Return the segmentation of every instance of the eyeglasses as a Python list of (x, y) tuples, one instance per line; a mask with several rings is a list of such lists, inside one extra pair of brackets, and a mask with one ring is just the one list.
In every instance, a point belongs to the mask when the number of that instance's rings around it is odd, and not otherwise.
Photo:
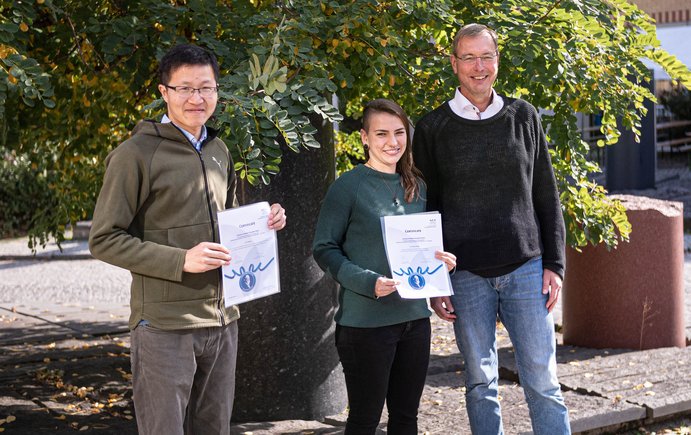
[(466, 55), (458, 56), (453, 54), (454, 57), (465, 64), (474, 64), (479, 59), (482, 64), (489, 63), (493, 62), (497, 57), (497, 53), (488, 53), (480, 56)]
[(213, 87), (209, 87), (195, 88), (187, 86), (174, 86), (164, 85), (166, 88), (174, 90), (178, 94), (183, 97), (191, 97), (195, 91), (199, 92), (200, 96), (205, 97), (210, 97), (215, 96), (218, 90), (217, 86)]

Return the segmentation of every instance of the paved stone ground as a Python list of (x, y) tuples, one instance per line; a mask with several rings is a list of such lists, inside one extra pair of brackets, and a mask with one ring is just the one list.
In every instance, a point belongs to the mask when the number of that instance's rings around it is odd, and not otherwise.
[[(7, 433), (30, 434), (38, 433), (65, 434), (80, 431), (90, 433), (135, 434), (136, 427), (131, 399), (129, 355), (129, 336), (127, 326), (130, 273), (89, 258), (85, 242), (64, 242), (62, 252), (51, 243), (30, 259), (26, 239), (0, 240), (0, 429)], [(558, 370), (575, 433), (615, 433), (633, 435), (656, 433), (691, 433), (691, 347), (661, 349), (639, 352), (609, 349), (600, 350), (568, 347), (560, 343), (558, 350)], [(464, 405), (463, 363), (456, 348), (451, 325), (433, 317), (433, 343), (431, 363), (420, 409), (420, 430), (427, 434), (470, 434)], [(507, 434), (530, 433), (529, 419), (507, 334), (499, 328), (501, 374), (500, 390)], [(234, 424), (232, 435), (315, 434), (343, 434), (345, 412), (319, 421), (286, 421)], [(686, 224), (691, 223), (691, 176), (685, 161), (663, 162), (657, 173), (657, 188), (646, 191), (625, 192), (684, 202)], [(687, 337), (691, 337), (691, 254), (687, 254), (685, 268)], [(561, 325), (561, 309), (559, 305), (555, 311), (555, 322)], [(386, 416), (384, 412), (380, 433), (386, 433)], [(691, 248), (691, 236), (686, 236), (687, 253)]]
[[(52, 244), (38, 254), (42, 259), (26, 259), (25, 239), (0, 242), (0, 306), (0, 420), (7, 433), (70, 433), (76, 430), (98, 433), (136, 433), (129, 383), (129, 336), (126, 327), (129, 273), (93, 260), (87, 260), (85, 242), (74, 242), (61, 253)], [(660, 418), (675, 417), (670, 427), (690, 424), (683, 415), (691, 412), (691, 349), (664, 349), (642, 352), (574, 348), (559, 345), (559, 372), (574, 431), (584, 433), (646, 433), (638, 426), (653, 427)], [(464, 406), (463, 363), (456, 348), (451, 325), (434, 318), (433, 323), (433, 345), (430, 369), (420, 408), (420, 430), (429, 434), (462, 434), (470, 433)], [(528, 433), (530, 429), (528, 413), (519, 383), (507, 334), (500, 328), (501, 393), (507, 434)], [(345, 412), (319, 422), (301, 420), (238, 424), (233, 427), (233, 435), (304, 434), (342, 434)], [(686, 278), (688, 292), (691, 288), (691, 257), (687, 257)], [(382, 418), (381, 433), (385, 433), (386, 412)], [(559, 325), (561, 316), (558, 309), (555, 317)], [(16, 419), (7, 423), (9, 414)]]

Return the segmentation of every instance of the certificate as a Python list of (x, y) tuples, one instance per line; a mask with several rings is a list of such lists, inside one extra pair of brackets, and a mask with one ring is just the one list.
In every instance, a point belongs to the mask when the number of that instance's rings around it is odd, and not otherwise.
[(385, 216), (381, 218), (383, 235), (389, 265), (392, 272), (392, 278), (402, 282), (396, 287), (402, 298), (412, 299), (445, 296), (449, 296), (453, 293), (445, 262), (435, 258), (435, 251), (443, 251), (443, 241), (440, 214), (436, 212), (405, 215)]
[(222, 267), (222, 281), (224, 298), (226, 307), (278, 293), (280, 288), (276, 231), (268, 228), (268, 217), (270, 213), (270, 206), (266, 201), (253, 204), (225, 210), (218, 213), (218, 219), (220, 238), (220, 243), (230, 250), (231, 261), (229, 265)]

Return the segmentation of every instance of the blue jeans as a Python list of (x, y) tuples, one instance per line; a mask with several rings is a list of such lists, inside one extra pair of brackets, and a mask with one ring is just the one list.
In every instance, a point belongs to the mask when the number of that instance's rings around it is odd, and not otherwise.
[(453, 326), (458, 346), (465, 360), (466, 370), (466, 404), (472, 432), (477, 435), (504, 434), (498, 394), (498, 363), (496, 345), (496, 320), (498, 315), (508, 332), (514, 348), (519, 377), (529, 408), (534, 435), (570, 434), (568, 412), (563, 400), (556, 374), (556, 344), (553, 319), (545, 307), (549, 295), (542, 295), (542, 260), (537, 256), (509, 274), (494, 278), (484, 278), (466, 271), (460, 271), (451, 276), (454, 293), (451, 299), (457, 318)]
[(417, 416), (419, 403), (424, 387), (429, 360), (431, 331), (429, 317), (388, 326), (369, 328), (358, 328), (336, 325), (336, 344), (345, 377), (349, 406), (349, 412), (344, 435), (374, 435), (379, 423), (385, 400), (389, 414), (387, 433), (391, 435), (417, 435)]

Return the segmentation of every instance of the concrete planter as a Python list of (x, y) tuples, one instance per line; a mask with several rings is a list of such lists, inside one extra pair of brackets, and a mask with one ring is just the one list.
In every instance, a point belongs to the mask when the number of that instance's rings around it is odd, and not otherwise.
[(683, 207), (681, 203), (627, 195), (612, 195), (624, 203), (632, 228), (630, 243), (621, 243), (617, 249), (609, 251), (602, 245), (585, 247), (581, 253), (567, 248), (567, 256), (563, 295), (563, 335), (565, 344), (595, 348), (614, 348), (647, 349), (673, 346), (685, 348), (684, 289), (683, 269), (684, 264)]

